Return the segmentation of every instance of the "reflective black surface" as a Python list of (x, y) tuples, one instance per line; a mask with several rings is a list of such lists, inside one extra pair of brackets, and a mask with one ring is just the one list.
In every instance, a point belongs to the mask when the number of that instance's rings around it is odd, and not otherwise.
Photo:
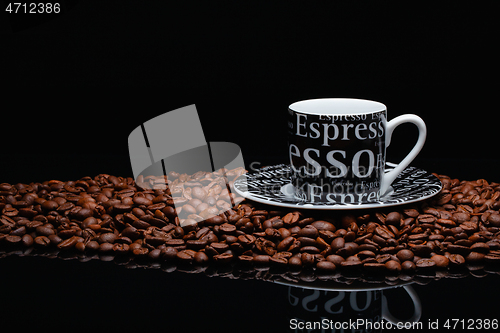
[[(459, 277), (445, 277), (444, 273), (419, 274), (413, 278), (416, 282), (402, 284), (413, 288), (417, 296), (414, 302), (401, 286), (383, 286), (379, 288), (374, 284), (348, 284), (323, 283), (316, 289), (314, 283), (303, 283), (306, 288), (278, 284), (261, 277), (273, 275), (264, 270), (257, 274), (251, 270), (237, 273), (229, 267), (211, 267), (198, 270), (188, 267), (177, 267), (170, 265), (124, 265), (118, 261), (82, 260), (27, 256), (10, 255), (1, 259), (2, 269), (1, 279), (2, 293), (1, 312), (10, 314), (2, 319), (5, 324), (35, 326), (42, 322), (51, 323), (56, 331), (93, 329), (119, 331), (165, 329), (177, 331), (266, 332), (304, 332), (302, 324), (321, 322), (334, 330), (355, 320), (357, 326), (344, 326), (345, 331), (376, 331), (380, 327), (400, 327), (426, 328), (437, 321), (443, 331), (447, 319), (464, 319), (467, 327), (467, 319), (497, 319), (494, 309), (496, 303), (495, 290), (499, 277), (495, 272), (480, 270)], [(422, 313), (418, 324), (407, 323), (415, 314), (419, 300)], [(393, 317), (392, 326), (386, 321), (381, 325), (382, 314), (388, 310)], [(383, 310), (382, 295), (387, 299), (387, 310)], [(324, 290), (335, 285), (340, 287), (333, 290)], [(454, 326), (463, 324), (450, 321)]]

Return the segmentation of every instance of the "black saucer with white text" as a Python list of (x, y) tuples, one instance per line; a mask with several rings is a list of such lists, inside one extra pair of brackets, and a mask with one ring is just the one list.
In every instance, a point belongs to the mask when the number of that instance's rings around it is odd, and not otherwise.
[[(378, 208), (401, 205), (421, 201), (427, 199), (439, 193), (442, 189), (442, 185), (439, 179), (427, 171), (410, 166), (405, 169), (396, 179), (392, 184), (387, 193), (380, 197), (379, 201), (367, 203), (354, 204), (340, 200), (337, 202), (309, 202), (303, 199), (299, 199), (295, 194), (295, 190), (291, 181), (291, 169), (289, 165), (282, 164), (262, 168), (255, 172), (243, 174), (234, 181), (234, 187), (236, 192), (244, 198), (269, 205), (292, 208), (327, 210), (338, 210), (357, 209)], [(396, 165), (391, 163), (386, 163), (385, 173), (389, 171)]]

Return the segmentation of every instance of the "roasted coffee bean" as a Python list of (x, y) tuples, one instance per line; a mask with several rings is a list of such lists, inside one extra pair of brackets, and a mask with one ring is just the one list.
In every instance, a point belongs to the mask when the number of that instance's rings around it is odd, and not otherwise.
[(210, 246), (214, 249), (220, 254), (229, 249), (229, 245), (226, 243), (224, 243), (215, 242), (210, 244)]
[(422, 214), (424, 215), (419, 215), (417, 219), (418, 219), (419, 223), (433, 223), (437, 221), (437, 218), (435, 216), (428, 214)]
[(312, 238), (306, 237), (299, 237), (296, 239), (300, 242), (301, 246), (315, 246), (316, 244), (316, 240)]
[(224, 223), (224, 219), (220, 216), (219, 215), (215, 215), (210, 217), (206, 219), (205, 220), (205, 224), (209, 226), (218, 225), (220, 225)]
[(99, 243), (96, 241), (90, 241), (85, 245), (85, 249), (89, 251), (95, 251), (99, 249)]
[(379, 248), (377, 246), (369, 244), (361, 244), (358, 249), (360, 250), (358, 251), (364, 251), (366, 250), (374, 252), (374, 253), (379, 251), (378, 250)]
[(330, 244), (326, 242), (326, 241), (319, 237), (317, 237), (316, 240), (316, 246), (321, 249), (323, 250), (327, 248), (330, 248)]
[(334, 239), (331, 244), (332, 251), (335, 252), (344, 247), (345, 243), (345, 242), (344, 238), (340, 237), (338, 237)]
[(189, 263), (193, 261), (195, 254), (196, 256), (196, 251), (190, 250), (183, 250), (179, 252), (178, 252), (176, 256), (179, 261), (185, 263)]
[(397, 257), (401, 262), (408, 261), (412, 261), (414, 257), (414, 253), (410, 250), (406, 249), (403, 249), (397, 252)]
[[(209, 262), (209, 257), (203, 252), (197, 252), (194, 256), (194, 262), (198, 264), (205, 264)], [(249, 257), (252, 258), (254, 257)]]
[(225, 233), (232, 233), (237, 230), (235, 226), (228, 223), (222, 223), (224, 224), (220, 225), (220, 231), (224, 232)]
[(321, 252), (317, 247), (313, 246), (304, 246), (300, 248), (300, 252), (305, 252), (313, 254), (319, 254)]
[(470, 250), (472, 251), (481, 253), (486, 254), (490, 251), (490, 247), (485, 243), (481, 242), (476, 242), (478, 243), (475, 243), (470, 246)]
[(425, 259), (421, 259), (416, 262), (416, 267), (419, 268), (424, 269), (429, 268), (435, 266), (436, 266), (436, 262), (434, 260), (430, 259), (423, 258)]
[(394, 260), (390, 260), (385, 263), (385, 267), (386, 267), (388, 271), (395, 273), (399, 273), (400, 272), (402, 268), (400, 263), (398, 261)]
[(336, 231), (336, 227), (331, 223), (326, 221), (320, 220), (316, 221), (315, 221), (310, 225), (314, 227), (319, 231), (325, 231), (334, 232)]
[(488, 224), (495, 227), (500, 227), (500, 213), (496, 212), (494, 213), (489, 215), (488, 219), (486, 220), (490, 223)]
[(134, 204), (138, 205), (149, 206), (153, 204), (153, 202), (147, 198), (143, 196), (136, 196), (132, 198), (134, 199), (133, 200)]
[(367, 258), (373, 258), (377, 255), (374, 252), (366, 250), (365, 250), (357, 253), (358, 258), (361, 260), (363, 260)]
[(48, 238), (50, 240), (51, 244), (56, 245), (58, 245), (61, 241), (62, 243), (62, 238), (61, 238), (57, 235), (49, 235)]
[(304, 267), (305, 266), (309, 266), (314, 264), (314, 257), (312, 254), (305, 252), (301, 254), (301, 261)]
[(34, 242), (35, 246), (42, 247), (46, 247), (50, 245), (51, 243), (50, 239), (48, 237), (44, 236), (37, 236), (36, 238), (35, 236)]
[[(176, 248), (172, 247), (166, 247), (161, 250), (161, 256), (166, 260), (173, 260), (177, 258), (177, 254), (178, 252)], [(196, 252), (199, 253), (201, 252)]]
[(116, 240), (117, 236), (116, 234), (112, 233), (104, 233), (102, 234), (101, 234), (98, 240), (101, 243), (112, 243)]
[(226, 264), (232, 261), (234, 258), (233, 254), (229, 253), (224, 253), (216, 255), (213, 258), (214, 261), (219, 264)]
[(431, 252), (432, 254), (432, 248), (429, 246), (425, 244), (421, 244), (417, 245), (410, 244), (410, 249), (417, 255), (422, 256), (426, 256), (430, 255)]
[(381, 237), (386, 239), (393, 238), (396, 236), (390, 231), (381, 227), (377, 227), (375, 230), (375, 233)]
[(269, 228), (265, 229), (265, 235), (268, 236), (266, 237), (271, 239), (274, 238), (281, 238), (281, 235), (278, 230), (277, 230), (273, 228)]
[(475, 252), (471, 252), (466, 256), (465, 260), (468, 262), (475, 263), (483, 261), (485, 257), (485, 254), (483, 253)]
[(62, 250), (67, 250), (72, 249), (81, 238), (76, 236), (73, 236), (69, 238), (64, 240), (57, 244), (57, 247)]
[(194, 250), (199, 250), (205, 248), (206, 244), (207, 246), (207, 241), (199, 240), (187, 240), (186, 243), (187, 247)]
[(280, 265), (283, 266), (288, 264), (288, 259), (284, 257), (280, 256), (277, 256), (277, 253), (270, 258), (270, 262), (276, 265)]
[(56, 201), (50, 200), (46, 200), (46, 201), (42, 203), (41, 207), (45, 210), (47, 211), (51, 211), (56, 209), (60, 206), (59, 205)]
[(326, 230), (320, 230), (319, 233), (319, 237), (320, 237), (326, 241), (327, 243), (331, 243), (335, 238), (335, 234), (333, 232)]
[(77, 242), (74, 247), (75, 247), (76, 250), (80, 252), (84, 252), (86, 247), (84, 243), (82, 242)]
[(404, 212), (405, 215), (409, 217), (415, 218), (419, 216), (419, 212), (415, 209), (405, 209)]
[(359, 251), (359, 245), (355, 243), (351, 242), (346, 242), (348, 243), (345, 243), (344, 247), (338, 250), (336, 253), (337, 254), (343, 257), (346, 257), (351, 256), (355, 254)]
[(291, 231), (290, 233), (289, 229), (283, 227), (279, 229), (278, 230), (279, 234), (280, 233), (282, 239), (284, 239), (290, 236), (291, 236)]
[(449, 245), (448, 245), (446, 249), (451, 253), (455, 253), (463, 255), (468, 255), (466, 254), (470, 253), (470, 248), (465, 246), (451, 244)]
[(359, 268), (363, 266), (363, 263), (359, 260), (346, 260), (341, 263), (340, 266), (344, 268), (349, 269)]
[(288, 225), (293, 225), (299, 221), (300, 215), (297, 213), (299, 212), (290, 212), (283, 217), (283, 222)]
[(22, 237), (22, 242), (25, 247), (29, 247), (33, 246), (34, 242), (34, 241), (33, 237), (29, 234), (24, 234)]
[(253, 235), (244, 234), (246, 235), (242, 235), (238, 236), (238, 241), (244, 246), (248, 247), (254, 244), (256, 239)]
[(112, 251), (113, 249), (113, 244), (109, 243), (101, 243), (99, 246), (99, 252), (103, 253), (107, 253)]
[(436, 264), (436, 266), (441, 268), (445, 268), (447, 267), (449, 263), (449, 259), (445, 256), (441, 255), (435, 255), (431, 257), (431, 261), (432, 259)]
[(298, 252), (300, 249), (301, 245), (300, 241), (296, 240), (294, 240), (292, 244), (289, 247), (287, 251), (294, 253)]
[(271, 257), (268, 255), (257, 255), (253, 257), (253, 262), (257, 264), (268, 264), (270, 260)]
[(78, 231), (76, 228), (70, 228), (72, 229), (67, 229), (59, 231), (57, 235), (64, 239), (66, 239), (76, 235)]
[(26, 227), (24, 226), (22, 226), (16, 229), (11, 231), (10, 234), (16, 236), (24, 236), (22, 235), (26, 234)]
[(318, 270), (323, 271), (334, 271), (336, 268), (335, 264), (330, 261), (326, 260), (322, 260), (322, 261), (317, 262), (316, 267)]
[(35, 229), (37, 234), (38, 235), (43, 236), (47, 236), (55, 234), (55, 232), (53, 228), (46, 225), (42, 225), (44, 226), (40, 226)]
[[(302, 262), (301, 257), (295, 256), (294, 256), (289, 259), (288, 260), (288, 265), (292, 268), (298, 268), (302, 267)], [(255, 257), (254, 260), (255, 262)]]
[(386, 216), (385, 223), (389, 225), (392, 225), (399, 226), (402, 218), (400, 213), (398, 212), (391, 212)]
[[(149, 259), (154, 261), (158, 260), (161, 256), (161, 250), (159, 249), (153, 249), (148, 253), (148, 257)], [(124, 254), (128, 252), (129, 250), (128, 248), (124, 248), (120, 249), (120, 248), (115, 249), (115, 245), (116, 246), (119, 244), (115, 244), (113, 247), (113, 249), (114, 251), (119, 253), (120, 254)]]
[(308, 225), (303, 228), (297, 233), (297, 236), (301, 237), (305, 237), (312, 238), (314, 239), (318, 237), (318, 229), (311, 225)]
[[(236, 236), (232, 235), (226, 235), (228, 234), (221, 236), (225, 238), (225, 242), (228, 244), (234, 243), (238, 241), (238, 238)], [(271, 244), (275, 244), (273, 243), (271, 242)]]
[(139, 238), (140, 238), (141, 234), (135, 227), (131, 226), (129, 226), (122, 230), (122, 236), (130, 238), (131, 240), (135, 240)]
[(22, 240), (22, 237), (15, 235), (7, 235), (4, 239), (4, 241), (8, 244), (14, 245), (17, 244), (21, 244)]
[(484, 259), (487, 263), (496, 264), (500, 263), (500, 255), (494, 254), (487, 254), (489, 255), (485, 255)]
[(401, 265), (402, 270), (405, 271), (414, 271), (416, 268), (416, 266), (414, 262), (412, 261), (404, 261)]
[(462, 255), (458, 254), (450, 254), (448, 257), (450, 264), (457, 266), (462, 265), (465, 263), (465, 259)]

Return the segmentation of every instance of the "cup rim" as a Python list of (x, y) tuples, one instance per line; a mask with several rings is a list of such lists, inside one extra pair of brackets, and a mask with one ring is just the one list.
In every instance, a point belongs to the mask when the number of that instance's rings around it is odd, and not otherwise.
[(303, 114), (314, 115), (348, 115), (369, 114), (379, 112), (386, 111), (387, 107), (382, 103), (370, 100), (350, 98), (319, 98), (315, 99), (308, 99), (295, 102), (289, 105), (288, 109), (294, 112)]

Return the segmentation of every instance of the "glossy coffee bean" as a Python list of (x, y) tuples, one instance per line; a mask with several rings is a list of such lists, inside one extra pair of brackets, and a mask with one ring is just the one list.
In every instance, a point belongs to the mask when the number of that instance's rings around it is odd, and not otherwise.
[(401, 265), (398, 261), (394, 260), (390, 260), (385, 263), (385, 267), (386, 267), (388, 271), (395, 273), (397, 273), (401, 271)]
[(319, 261), (316, 265), (316, 268), (321, 271), (334, 271), (336, 268), (335, 264), (330, 261), (326, 260), (321, 260), (323, 261)]
[(40, 247), (48, 247), (51, 243), (50, 239), (48, 237), (44, 236), (36, 236), (34, 240), (34, 245)]
[(412, 261), (404, 261), (401, 265), (402, 270), (405, 271), (410, 272), (415, 270), (416, 268), (416, 266), (414, 262)]
[(401, 262), (408, 261), (412, 261), (414, 257), (414, 253), (410, 250), (406, 249), (403, 249), (396, 253), (398, 258)]
[(449, 264), (449, 259), (446, 257), (442, 255), (435, 255), (431, 257), (431, 261), (432, 259), (436, 264), (436, 266), (442, 268), (446, 268)]
[(430, 259), (421, 259), (416, 262), (416, 267), (418, 268), (425, 269), (430, 268), (434, 266), (436, 266), (436, 262)]

